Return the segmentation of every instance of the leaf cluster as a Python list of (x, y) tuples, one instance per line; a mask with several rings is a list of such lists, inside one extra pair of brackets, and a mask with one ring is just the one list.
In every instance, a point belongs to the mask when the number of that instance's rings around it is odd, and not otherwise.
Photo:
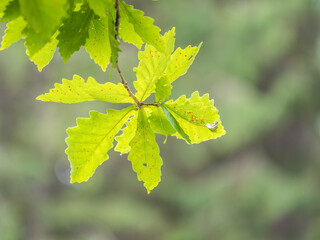
[[(67, 151), (71, 165), (71, 182), (79, 182), (86, 181), (91, 177), (98, 166), (109, 158), (107, 153), (113, 146), (114, 137), (117, 142), (114, 150), (123, 154), (128, 154), (128, 160), (132, 162), (133, 169), (137, 174), (139, 180), (144, 182), (144, 185), (149, 192), (160, 183), (162, 161), (158, 145), (155, 140), (155, 134), (168, 135), (183, 139), (189, 144), (193, 144), (220, 137), (225, 134), (219, 118), (218, 111), (214, 106), (208, 95), (201, 96), (195, 91), (188, 100), (184, 95), (175, 101), (171, 100), (165, 101), (170, 97), (172, 87), (171, 83), (187, 72), (195, 57), (200, 47), (188, 47), (184, 49), (178, 48), (173, 52), (175, 39), (175, 33), (173, 29), (160, 38), (165, 44), (165, 50), (161, 52), (151, 45), (146, 43), (145, 49), (138, 54), (140, 61), (138, 67), (134, 69), (137, 79), (134, 83), (136, 91), (135, 96), (142, 104), (138, 107), (121, 83), (117, 84), (108, 82), (104, 84), (100, 84), (91, 77), (86, 81), (79, 76), (75, 75), (72, 80), (63, 79), (62, 84), (56, 83), (54, 88), (47, 93), (38, 97), (37, 100), (66, 103), (75, 103), (95, 100), (116, 103), (131, 103), (132, 106), (119, 110), (108, 110), (107, 114), (91, 111), (89, 119), (78, 119), (76, 127), (67, 129), (69, 137), (65, 140), (68, 146)], [(150, 104), (146, 104), (142, 102), (154, 93), (156, 101)], [(209, 125), (216, 121), (218, 126), (212, 130)], [(123, 133), (116, 137), (121, 128)]]
[[(113, 146), (114, 139), (118, 142), (114, 149), (122, 154), (128, 154), (128, 158), (139, 180), (143, 181), (148, 193), (161, 182), (161, 167), (163, 163), (158, 145), (156, 141), (156, 134), (167, 136), (174, 136), (184, 140), (189, 144), (197, 144), (211, 139), (215, 139), (225, 134), (218, 112), (208, 94), (200, 96), (198, 92), (194, 92), (189, 99), (184, 95), (175, 100), (169, 100), (172, 89), (172, 83), (187, 72), (201, 46), (189, 46), (183, 49), (179, 47), (175, 49), (175, 28), (161, 36), (160, 29), (153, 24), (154, 20), (145, 16), (143, 12), (135, 9), (121, 0), (54, 0), (50, 1), (40, 0), (7, 0), (0, 3), (1, 21), (8, 21), (7, 28), (1, 44), (1, 49), (5, 49), (13, 43), (23, 38), (30, 58), (38, 67), (39, 71), (50, 62), (57, 47), (62, 57), (66, 63), (71, 55), (83, 45), (93, 60), (105, 71), (110, 62), (117, 69), (122, 83), (116, 84), (109, 82), (101, 84), (91, 77), (86, 81), (79, 76), (74, 75), (72, 80), (63, 79), (61, 84), (56, 83), (54, 88), (37, 98), (42, 101), (64, 103), (77, 103), (87, 101), (102, 101), (114, 103), (128, 103), (132, 105), (121, 110), (108, 110), (106, 115), (95, 111), (90, 112), (90, 118), (81, 118), (77, 120), (77, 126), (67, 129), (68, 137), (66, 141), (68, 146), (66, 150), (71, 166), (71, 183), (87, 181), (94, 173), (97, 167), (109, 158), (108, 152)], [(136, 80), (133, 84), (136, 91), (132, 93), (121, 73), (118, 65), (119, 37), (124, 41), (135, 45), (140, 50), (145, 43), (143, 50), (138, 53), (139, 63), (137, 67), (133, 69), (136, 74)], [(155, 100), (151, 103), (144, 103), (153, 94)], [(121, 130), (122, 134), (118, 135)]]
[(68, 61), (72, 54), (84, 46), (92, 59), (105, 71), (111, 60), (114, 67), (120, 50), (119, 46), (120, 42), (115, 37), (119, 32), (119, 37), (125, 42), (133, 44), (140, 49), (143, 43), (148, 43), (154, 46), (162, 52), (164, 45), (159, 38), (160, 28), (153, 25), (154, 19), (144, 16), (143, 12), (134, 8), (123, 1), (119, 0), (119, 7), (121, 18), (119, 29), (116, 29), (116, 12), (113, 0), (1, 0), (0, 5), (0, 22), (8, 22), (5, 34), (2, 39), (0, 50), (4, 50), (21, 39), (23, 39), (26, 47), (26, 52), (31, 61), (35, 63), (40, 71), (51, 61), (57, 48), (65, 63)]

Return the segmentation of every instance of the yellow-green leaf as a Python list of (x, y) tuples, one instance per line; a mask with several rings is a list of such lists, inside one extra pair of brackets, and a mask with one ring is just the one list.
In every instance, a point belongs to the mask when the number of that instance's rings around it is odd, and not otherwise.
[(152, 129), (155, 133), (160, 134), (167, 136), (173, 135), (176, 131), (171, 125), (167, 118), (166, 117), (161, 107), (156, 107), (152, 106), (151, 108), (152, 110), (149, 115), (150, 124)]
[(108, 21), (107, 17), (102, 17), (104, 18), (96, 19), (92, 20), (92, 21), (89, 28), (89, 36), (85, 43), (86, 50), (90, 55), (91, 59), (92, 59), (101, 67), (103, 71), (106, 71), (107, 65), (109, 64), (111, 55), (111, 50), (110, 45), (108, 25)]
[(8, 5), (12, 0), (1, 0), (0, 3), (0, 19), (3, 15), (3, 13)]
[(157, 102), (166, 100), (167, 99), (168, 99), (171, 94), (172, 85), (171, 84), (166, 76), (162, 76), (157, 82), (156, 80), (156, 90), (155, 88), (156, 96), (155, 94), (156, 100)]
[(49, 40), (51, 36), (55, 33), (58, 27), (60, 26), (62, 17), (65, 16), (67, 8), (67, 0), (19, 0), (22, 16), (26, 19), (28, 23), (35, 32), (39, 35), (45, 39)]
[(166, 44), (166, 48), (164, 53), (160, 52), (152, 46), (148, 44), (145, 47), (144, 51), (139, 51), (138, 57), (140, 61), (138, 67), (133, 70), (136, 72), (137, 80), (133, 83), (137, 91), (136, 96), (140, 101), (143, 101), (155, 91), (155, 86), (156, 82), (161, 76), (166, 68), (168, 63), (170, 59), (170, 55), (174, 48), (174, 44), (175, 40), (174, 38), (175, 34), (175, 28), (165, 34), (162, 38)]
[(89, 5), (90, 7), (95, 13), (96, 14), (101, 17), (105, 17), (106, 15), (106, 10), (108, 5), (111, 0), (88, 0)]
[(7, 24), (7, 29), (5, 30), (5, 34), (2, 38), (1, 46), (0, 50), (3, 50), (7, 48), (12, 44), (18, 41), (23, 37), (23, 33), (22, 32), (26, 26), (27, 24), (27, 22), (21, 16), (12, 21)]
[[(185, 98), (187, 97), (182, 96), (174, 102), (172, 100), (164, 104), (166, 108), (175, 118), (179, 123), (181, 127), (184, 131), (190, 138), (191, 144), (198, 143), (212, 139), (215, 139), (222, 136), (226, 133), (221, 123), (220, 116), (218, 115), (218, 111), (214, 106), (214, 101), (209, 99), (209, 95), (207, 94), (200, 97), (198, 92), (194, 92), (189, 100)], [(216, 121), (218, 126), (214, 131), (205, 125), (211, 124)], [(175, 134), (180, 138), (182, 138), (179, 134)]]
[(171, 56), (170, 60), (166, 69), (163, 75), (167, 77), (169, 83), (170, 82), (171, 83), (181, 76), (185, 74), (194, 60), (202, 44), (202, 43), (197, 47), (193, 47), (189, 46), (185, 49), (177, 48), (173, 54)]
[(155, 135), (151, 128), (147, 117), (144, 109), (143, 108), (139, 110), (138, 117), (138, 122), (137, 127), (136, 134), (130, 143), (131, 150), (127, 159), (132, 162), (133, 169), (137, 174), (138, 180), (144, 182), (144, 185), (149, 194), (152, 189), (156, 187), (161, 180), (161, 167), (163, 164), (162, 160), (159, 154), (160, 153), (159, 148), (157, 144), (155, 139)]
[[(58, 40), (56, 38), (59, 32), (58, 31), (52, 36), (50, 41), (44, 45), (44, 47), (30, 57), (30, 59), (36, 66), (37, 64), (38, 71), (41, 72), (43, 68), (49, 64), (53, 57), (56, 50), (58, 44)], [(27, 55), (30, 56), (28, 49), (27, 50)]]
[(56, 83), (54, 89), (50, 89), (49, 93), (43, 94), (35, 99), (48, 102), (71, 103), (77, 103), (87, 101), (92, 101), (96, 100), (109, 102), (116, 103), (134, 103), (134, 101), (129, 95), (126, 90), (120, 82), (118, 85), (109, 82), (102, 84), (97, 83), (96, 80), (91, 77), (89, 77), (87, 82), (82, 78), (80, 76), (74, 75), (72, 80), (63, 79), (62, 84)]
[(66, 150), (71, 166), (71, 183), (87, 181), (93, 174), (98, 166), (108, 159), (109, 157), (107, 153), (113, 146), (113, 140), (115, 136), (130, 116), (133, 111), (134, 107), (132, 106), (119, 111), (117, 110), (108, 110), (107, 114), (98, 113), (94, 111), (90, 112), (90, 118), (86, 118), (77, 119), (78, 126), (67, 129), (67, 132), (69, 136), (66, 140), (68, 147)]
[(120, 15), (121, 17), (119, 29), (119, 37), (125, 42), (127, 42), (133, 44), (139, 49), (140, 49), (143, 43), (144, 43), (140, 36), (135, 32), (134, 27), (130, 22), (129, 16), (126, 13), (126, 11), (120, 3)]
[(131, 148), (129, 144), (130, 142), (133, 138), (136, 133), (137, 125), (138, 114), (134, 114), (126, 123), (126, 127), (122, 130), (123, 134), (119, 136), (114, 139), (118, 142), (114, 150), (123, 154), (129, 153), (129, 152)]
[[(166, 48), (165, 44), (166, 45), (160, 37), (160, 28), (154, 25), (153, 24), (154, 20), (152, 18), (144, 16), (144, 12), (133, 8), (133, 6), (127, 4), (123, 1), (121, 0), (119, 1), (120, 5), (120, 10), (123, 18), (128, 19), (124, 21), (126, 21), (130, 23), (128, 26), (131, 30), (132, 28), (130, 24), (132, 24), (135, 32), (141, 37), (142, 41), (155, 47), (158, 51), (163, 52)], [(121, 26), (124, 27), (128, 27), (124, 25), (123, 25)], [(122, 33), (124, 33), (123, 30)]]

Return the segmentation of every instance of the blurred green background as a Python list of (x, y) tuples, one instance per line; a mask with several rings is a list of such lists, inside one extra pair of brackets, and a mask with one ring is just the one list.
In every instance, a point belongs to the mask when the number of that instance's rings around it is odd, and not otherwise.
[[(88, 117), (89, 109), (105, 112), (107, 108), (120, 108), (117, 104), (87, 103), (68, 105), (38, 102), (35, 97), (45, 92), (64, 77), (71, 80), (73, 73), (85, 78), (91, 76), (101, 83), (109, 81), (110, 69), (105, 73), (95, 65), (83, 49), (74, 55), (66, 66), (56, 52), (53, 62), (40, 74), (26, 56), (22, 41), (0, 53), (0, 240), (7, 240), (236, 240), (320, 240), (320, 31), (320, 0), (254, 0), (150, 1), (127, 1), (145, 11), (147, 15), (153, 17), (164, 32), (176, 26), (177, 46), (196, 45), (203, 41), (203, 46), (188, 74), (174, 83), (173, 98), (199, 90), (201, 94), (209, 93), (220, 113), (227, 135), (219, 139), (192, 146), (171, 137), (164, 146), (162, 136), (157, 137), (164, 162), (162, 182), (148, 195), (132, 170), (130, 162), (123, 156), (111, 151), (109, 160), (100, 166), (88, 183), (69, 185), (69, 164), (65, 153), (65, 129), (76, 125), (76, 117)], [(137, 65), (137, 50), (132, 46), (123, 43), (119, 62), (124, 75), (131, 84), (136, 79), (131, 69)], [(113, 71), (111, 81), (118, 82), (118, 76)], [(2, 33), (6, 26), (2, 22), (0, 29)]]

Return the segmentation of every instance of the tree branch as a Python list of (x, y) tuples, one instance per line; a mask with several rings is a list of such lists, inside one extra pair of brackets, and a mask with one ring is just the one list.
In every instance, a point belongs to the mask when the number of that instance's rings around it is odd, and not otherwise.
[[(141, 108), (143, 105), (143, 103), (138, 100), (131, 91), (129, 87), (127, 82), (125, 80), (122, 74), (118, 64), (118, 58), (116, 61), (116, 68), (121, 80), (121, 82), (129, 94), (132, 99), (133, 97), (133, 99), (137, 105), (138, 108)], [(116, 20), (115, 23), (116, 34), (115, 37), (116, 41), (119, 37), (119, 33), (120, 17), (119, 0), (115, 0)]]

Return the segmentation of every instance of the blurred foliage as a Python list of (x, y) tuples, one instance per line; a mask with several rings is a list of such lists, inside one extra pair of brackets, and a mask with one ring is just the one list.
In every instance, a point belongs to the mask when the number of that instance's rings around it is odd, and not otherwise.
[[(221, 117), (228, 134), (219, 140), (189, 147), (180, 140), (170, 138), (164, 146), (162, 137), (158, 138), (164, 162), (162, 183), (151, 195), (147, 195), (136, 178), (126, 157), (113, 152), (91, 180), (84, 184), (69, 185), (69, 168), (67, 157), (63, 153), (66, 146), (63, 140), (66, 136), (65, 129), (76, 124), (76, 116), (87, 117), (91, 108), (102, 112), (116, 105), (101, 103), (93, 103), (74, 105), (46, 104), (36, 101), (35, 97), (64, 77), (69, 78), (75, 73), (85, 78), (92, 76), (101, 82), (106, 81), (111, 73), (106, 74), (83, 56), (87, 53), (81, 51), (73, 57), (66, 66), (58, 57), (40, 74), (24, 54), (24, 46), (20, 43), (0, 53), (0, 240), (74, 240), (129, 240), (133, 239), (198, 240), (218, 239), (225, 240), (261, 240), (265, 239), (320, 240), (320, 93), (320, 40), (319, 36), (320, 0), (216, 0), (188, 1), (177, 0), (173, 1), (130, 1), (155, 19), (165, 32), (175, 24), (177, 32), (177, 46), (195, 45), (204, 40), (202, 48), (189, 74), (175, 83), (175, 98), (186, 91), (188, 96), (198, 88), (202, 94), (209, 92), (220, 112)], [(119, 61), (128, 82), (133, 83), (134, 77), (130, 70), (137, 65), (136, 49), (125, 44)], [(113, 82), (119, 82), (117, 75), (111, 72)]]

